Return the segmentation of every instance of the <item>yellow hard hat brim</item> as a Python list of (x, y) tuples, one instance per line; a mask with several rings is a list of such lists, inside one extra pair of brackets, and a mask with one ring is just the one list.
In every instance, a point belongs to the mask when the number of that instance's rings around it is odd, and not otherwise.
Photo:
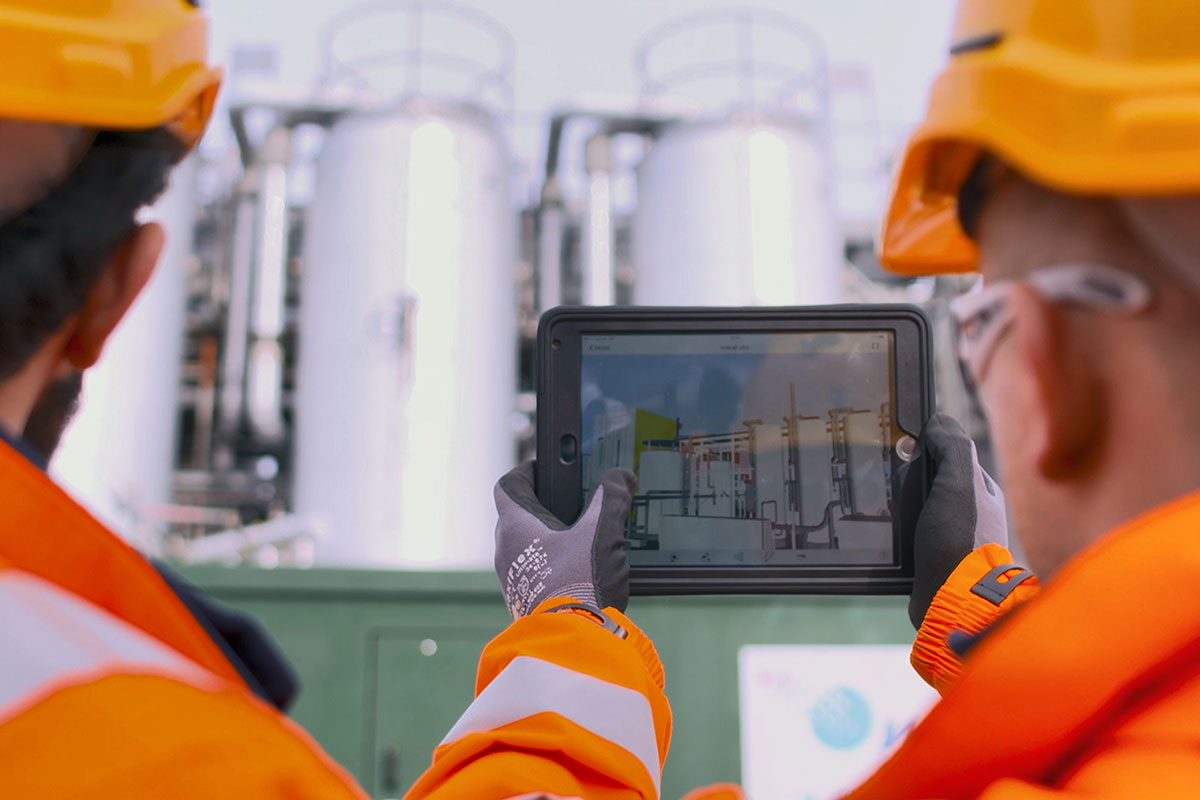
[(208, 21), (202, 13), (181, 0), (112, 0), (99, 6), (85, 8), (65, 2), (0, 2), (0, 117), (108, 129), (143, 129), (168, 125), (190, 147), (200, 138), (209, 120), (222, 79), (222, 71), (207, 63)]
[(70, 93), (29, 95), (24, 97), (14, 94), (9, 96), (0, 115), (7, 118), (72, 125), (101, 129), (146, 129), (161, 126), (169, 127), (190, 149), (201, 138), (209, 123), (224, 73), (218, 68), (195, 71), (177, 91), (164, 92), (161, 99), (138, 98), (116, 103), (112, 98), (81, 95)]
[(957, 194), (980, 152), (991, 153), (1036, 182), (1067, 193), (1098, 195), (1164, 195), (1200, 192), (1200, 61), (1117, 64), (1055, 50), (1035, 41), (1016, 39), (992, 52), (955, 57), (934, 83), (926, 119), (909, 140), (896, 172), (880, 238), (880, 259), (885, 268), (901, 274), (924, 275), (974, 271), (977, 267), (977, 249), (958, 227)]

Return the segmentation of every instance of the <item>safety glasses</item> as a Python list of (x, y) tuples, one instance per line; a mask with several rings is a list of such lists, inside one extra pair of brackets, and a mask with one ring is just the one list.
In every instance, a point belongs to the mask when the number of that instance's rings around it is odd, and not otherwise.
[(1149, 285), (1139, 277), (1106, 264), (1081, 262), (1052, 265), (1035, 271), (1017, 281), (1003, 281), (980, 287), (953, 300), (950, 306), (957, 352), (964, 383), (972, 397), (977, 400), (977, 387), (981, 385), (997, 346), (1010, 329), (1014, 318), (1010, 302), (1011, 294), (1018, 284), (1026, 285), (1048, 300), (1121, 315), (1135, 315), (1149, 307), (1152, 295)]

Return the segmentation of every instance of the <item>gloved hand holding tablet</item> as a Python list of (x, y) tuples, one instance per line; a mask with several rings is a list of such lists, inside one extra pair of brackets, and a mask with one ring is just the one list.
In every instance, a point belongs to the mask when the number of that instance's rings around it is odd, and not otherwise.
[(548, 312), (540, 325), (537, 498), (558, 520), (575, 521), (593, 487), (611, 468), (629, 469), (638, 477), (625, 533), (634, 594), (766, 592), (857, 593), (909, 593), (913, 576), (913, 530), (930, 482), (925, 459), (919, 458), (917, 437), (934, 409), (929, 324), (919, 309), (906, 306), (839, 306), (768, 309), (563, 308)]

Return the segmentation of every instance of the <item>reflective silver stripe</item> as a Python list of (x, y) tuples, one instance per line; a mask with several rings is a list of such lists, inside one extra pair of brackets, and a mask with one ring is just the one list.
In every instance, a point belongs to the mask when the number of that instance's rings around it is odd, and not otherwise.
[(37, 694), (116, 673), (153, 674), (171, 677), (204, 688), (219, 688), (221, 679), (131, 625), (43, 579), (18, 569), (0, 569), (0, 722)]
[(522, 656), (514, 659), (479, 695), (443, 740), (442, 744), (450, 743), (470, 733), (486, 732), (539, 713), (555, 713), (628, 751), (642, 762), (653, 782), (657, 794), (660, 788), (661, 776), (653, 716), (649, 701), (639, 692), (534, 657)]

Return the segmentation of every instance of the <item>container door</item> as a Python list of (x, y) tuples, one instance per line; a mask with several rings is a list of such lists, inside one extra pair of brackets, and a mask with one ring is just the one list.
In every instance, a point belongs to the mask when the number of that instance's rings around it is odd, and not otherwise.
[(374, 702), (368, 697), (368, 715), (374, 709), (374, 717), (368, 716), (369, 753), (373, 754), (373, 763), (364, 771), (365, 787), (376, 798), (400, 798), (430, 765), (433, 751), (473, 699), (476, 666), (483, 648), (498, 631), (495, 627), (430, 627), (384, 629), (374, 637), (375, 671), (373, 684)]

